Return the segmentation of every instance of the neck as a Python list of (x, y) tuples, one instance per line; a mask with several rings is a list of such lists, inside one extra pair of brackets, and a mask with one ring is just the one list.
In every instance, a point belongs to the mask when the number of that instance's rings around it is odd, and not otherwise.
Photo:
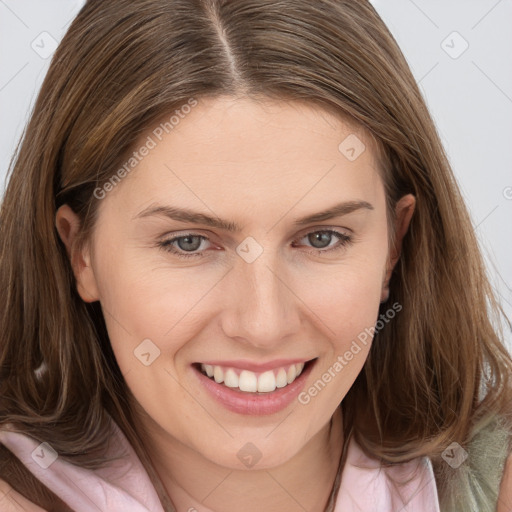
[(242, 510), (246, 512), (281, 512), (285, 510), (324, 512), (330, 497), (339, 464), (344, 442), (342, 424), (341, 408), (337, 408), (331, 420), (295, 455), (281, 465), (268, 469), (239, 470), (220, 466), (163, 432), (146, 417), (139, 418), (141, 430), (152, 434), (146, 437), (146, 446), (153, 464), (177, 512), (228, 512)]

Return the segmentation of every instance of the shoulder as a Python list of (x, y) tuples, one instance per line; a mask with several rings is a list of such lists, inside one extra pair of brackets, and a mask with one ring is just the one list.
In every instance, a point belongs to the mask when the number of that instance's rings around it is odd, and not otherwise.
[(335, 512), (346, 510), (368, 510), (376, 511), (413, 510), (417, 512), (439, 512), (439, 505), (436, 485), (431, 463), (427, 457), (419, 457), (406, 462), (390, 464), (386, 464), (366, 453), (353, 437), (349, 443), (347, 456), (341, 479), (341, 483), (337, 498)]
[(497, 512), (510, 512), (512, 509), (512, 452), (508, 457), (506, 462), (502, 480), (501, 482), (498, 499), (497, 508)]
[[(463, 489), (475, 500), (481, 505), (479, 509), (485, 509), (485, 506), (490, 507), (497, 512), (512, 512), (512, 422), (509, 415), (495, 414), (487, 417), (474, 428), (473, 437), (467, 447), (469, 465), (467, 469), (467, 482), (459, 481), (460, 486), (455, 489)], [(460, 468), (456, 471), (459, 474), (463, 473)]]
[(0, 512), (45, 512), (46, 510), (54, 512), (71, 512), (71, 510), (62, 500), (40, 481), (34, 475), (12, 451), (6, 446), (11, 444), (5, 442), (7, 438), (4, 424), (0, 428), (0, 440)]

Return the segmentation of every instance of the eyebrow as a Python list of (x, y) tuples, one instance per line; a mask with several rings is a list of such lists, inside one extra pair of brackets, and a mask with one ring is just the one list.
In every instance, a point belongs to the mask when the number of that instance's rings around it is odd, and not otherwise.
[[(184, 208), (179, 208), (167, 205), (152, 204), (135, 216), (132, 220), (153, 216), (162, 216), (167, 217), (173, 220), (196, 224), (201, 224), (230, 232), (239, 233), (244, 229), (239, 224), (199, 212)], [(301, 226), (342, 216), (347, 215), (358, 210), (374, 210), (374, 207), (369, 203), (365, 201), (348, 201), (337, 204), (330, 208), (320, 212), (307, 215), (294, 221), (294, 225)]]

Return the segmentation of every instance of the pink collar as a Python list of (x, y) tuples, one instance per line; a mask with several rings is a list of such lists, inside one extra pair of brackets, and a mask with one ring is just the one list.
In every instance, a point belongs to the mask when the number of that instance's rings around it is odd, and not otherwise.
[(366, 456), (356, 441), (352, 438), (348, 447), (347, 459), (344, 467), (334, 512), (394, 512), (399, 511), (430, 512), (440, 512), (436, 483), (431, 462), (428, 458), (420, 458), (391, 467), (381, 467), (379, 462)]
[[(0, 440), (37, 478), (76, 512), (164, 512), (157, 494), (143, 466), (118, 426), (114, 423), (118, 441), (113, 451), (110, 444), (110, 453), (127, 453), (128, 457), (112, 462), (108, 467), (93, 471), (77, 467), (58, 458), (49, 445), (40, 443), (25, 435), (0, 429)], [(381, 468), (378, 462), (365, 456), (358, 444), (352, 439), (348, 448), (347, 458), (343, 472), (334, 512), (395, 512), (399, 510), (413, 510), (417, 512), (439, 512), (437, 489), (431, 464), (428, 459), (419, 459), (391, 468)], [(395, 485), (392, 479), (401, 480), (412, 478), (405, 486)]]

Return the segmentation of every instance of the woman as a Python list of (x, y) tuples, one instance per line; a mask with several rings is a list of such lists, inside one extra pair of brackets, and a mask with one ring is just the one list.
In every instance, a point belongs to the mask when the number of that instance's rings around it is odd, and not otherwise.
[(399, 48), (370, 4), (363, 2), (249, 1), (121, 0), (115, 3), (87, 1), (57, 50), (12, 169), (1, 212), (1, 291), (3, 295), (0, 409), (3, 505), (14, 510), (250, 510), (375, 510), (508, 511), (512, 505), (512, 469), (511, 360), (497, 328), (500, 309), (489, 286), (469, 218), (429, 114)]

